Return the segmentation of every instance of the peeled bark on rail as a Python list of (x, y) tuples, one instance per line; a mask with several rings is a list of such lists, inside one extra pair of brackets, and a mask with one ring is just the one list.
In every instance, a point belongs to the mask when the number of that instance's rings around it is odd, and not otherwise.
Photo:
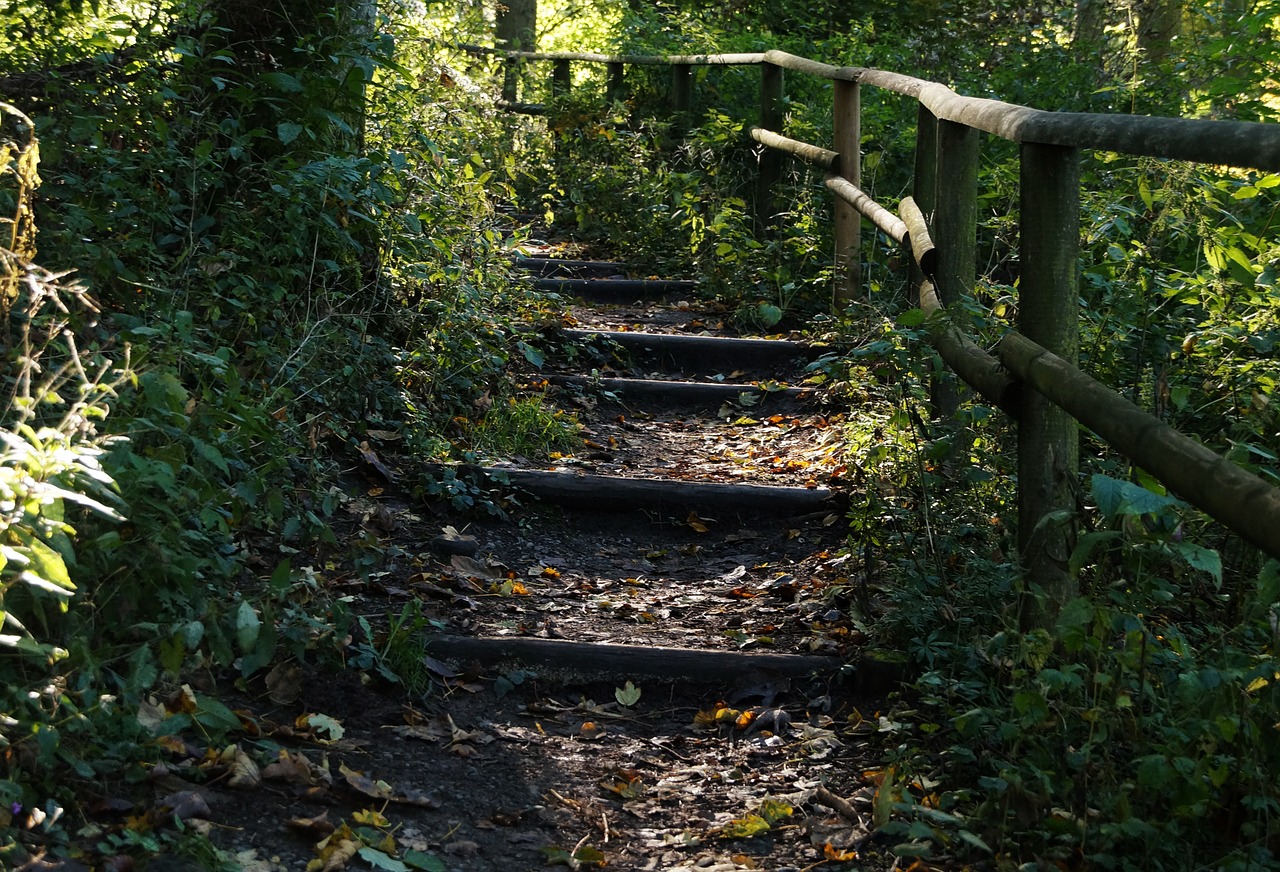
[(937, 264), (937, 251), (930, 237), (926, 219), (913, 197), (905, 197), (900, 201), (899, 210), (906, 228), (908, 239), (916, 265), (924, 276), (931, 278), (935, 275)]
[[(847, 666), (844, 660), (837, 656), (742, 652), (558, 640), (527, 637), (469, 637), (444, 635), (427, 637), (427, 652), (433, 657), (459, 664), (476, 663), (484, 667), (509, 666), (540, 667), (551, 671), (538, 677), (547, 680), (563, 679), (568, 682), (612, 680), (638, 676), (718, 682), (756, 675), (797, 678), (819, 673), (828, 675)], [(888, 690), (900, 683), (904, 674), (902, 665), (865, 657), (853, 663), (856, 686), (862, 691), (878, 692)]]
[(897, 216), (877, 203), (864, 192), (846, 179), (829, 175), (825, 180), (825, 185), (841, 200), (851, 206), (897, 242), (902, 242), (907, 228)]
[(788, 154), (806, 163), (823, 168), (831, 173), (839, 174), (841, 170), (841, 154), (806, 142), (789, 138), (770, 130), (759, 127), (752, 127), (749, 132), (753, 140), (765, 146)]
[(853, 67), (838, 67), (777, 50), (768, 50), (763, 55), (764, 62), (773, 64), (789, 70), (832, 80), (858, 81), (863, 68)]
[(1005, 365), (1028, 384), (1181, 496), (1270, 556), (1280, 557), (1280, 490), (1154, 417), (1070, 364), (1015, 332), (1003, 338), (998, 351)]

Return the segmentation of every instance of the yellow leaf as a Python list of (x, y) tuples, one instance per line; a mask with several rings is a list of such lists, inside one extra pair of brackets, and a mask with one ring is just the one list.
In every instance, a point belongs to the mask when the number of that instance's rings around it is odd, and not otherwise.
[(824, 843), (823, 849), (824, 857), (829, 860), (836, 861), (851, 861), (859, 859), (858, 855), (856, 851), (845, 851), (834, 848), (830, 843)]
[(739, 838), (748, 838), (765, 832), (770, 829), (770, 824), (763, 818), (757, 815), (752, 814), (740, 819), (735, 819), (731, 821), (722, 828), (719, 834), (722, 838), (730, 839)]
[(772, 825), (785, 818), (791, 816), (794, 810), (792, 806), (781, 800), (773, 798), (767, 798), (762, 801), (758, 810), (760, 816)]
[(376, 810), (370, 809), (365, 809), (352, 814), (351, 818), (354, 822), (365, 825), (383, 828), (389, 826), (389, 820)]

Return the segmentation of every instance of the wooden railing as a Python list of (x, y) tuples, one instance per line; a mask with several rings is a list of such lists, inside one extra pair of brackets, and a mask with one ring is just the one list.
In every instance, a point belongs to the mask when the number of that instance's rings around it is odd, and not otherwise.
[[(973, 389), (1018, 420), (1019, 547), (1025, 575), (1061, 604), (1075, 592), (1068, 569), (1078, 482), (1078, 423), (1130, 458), (1173, 491), (1266, 553), (1280, 558), (1280, 490), (1176, 430), (1077, 369), (1080, 179), (1082, 148), (1277, 172), (1280, 168), (1280, 125), (1120, 115), (1048, 112), (994, 100), (965, 97), (940, 84), (882, 70), (833, 66), (777, 51), (763, 53), (664, 57), (502, 52), (508, 64), (536, 61), (553, 62), (552, 93), (568, 88), (572, 62), (607, 64), (610, 97), (624, 94), (626, 65), (665, 65), (671, 69), (671, 111), (681, 125), (687, 123), (692, 103), (692, 69), (699, 65), (755, 65), (760, 67), (759, 125), (750, 134), (764, 147), (758, 183), (756, 215), (766, 222), (775, 217), (774, 193), (787, 154), (827, 171), (825, 182), (836, 198), (834, 255), (838, 273), (855, 282), (862, 217), (912, 252), (920, 306), (928, 315), (929, 335), (941, 358)], [(1020, 144), (1020, 273), (1017, 330), (1008, 332), (989, 353), (946, 316), (946, 309), (970, 293), (975, 285), (980, 131)], [(918, 101), (913, 191), (893, 214), (860, 190), (861, 86), (872, 86)], [(833, 81), (833, 129), (830, 149), (788, 138), (783, 131), (784, 70)], [(539, 111), (509, 92), (503, 95), (516, 110)]]

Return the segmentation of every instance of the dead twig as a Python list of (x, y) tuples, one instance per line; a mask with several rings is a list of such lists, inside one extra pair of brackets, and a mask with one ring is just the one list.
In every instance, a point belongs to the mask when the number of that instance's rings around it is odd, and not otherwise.
[(813, 797), (814, 801), (835, 811), (850, 822), (861, 826), (863, 822), (860, 815), (850, 802), (836, 794), (824, 786), (817, 786)]

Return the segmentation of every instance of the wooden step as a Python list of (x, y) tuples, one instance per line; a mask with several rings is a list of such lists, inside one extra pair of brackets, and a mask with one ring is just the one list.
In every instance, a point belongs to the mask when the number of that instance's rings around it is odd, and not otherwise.
[(573, 641), (521, 636), (471, 637), (441, 634), (427, 637), (426, 648), (430, 656), (460, 666), (478, 665), (484, 668), (536, 668), (540, 680), (569, 683), (606, 680), (618, 681), (644, 676), (648, 678), (715, 682), (723, 685), (744, 679), (797, 678), (817, 676), (829, 679), (838, 671), (845, 670), (852, 689), (865, 693), (886, 693), (899, 688), (908, 675), (904, 664), (867, 651), (847, 658), (829, 655), (749, 652)]
[(515, 267), (531, 275), (543, 278), (560, 277), (582, 279), (597, 278), (624, 277), (628, 275), (627, 265), (619, 262), (575, 260), (527, 256), (518, 256), (512, 261)]
[(796, 362), (815, 359), (828, 349), (794, 341), (753, 338), (727, 338), (698, 335), (668, 334), (628, 331), (565, 329), (560, 332), (565, 339), (581, 343), (600, 341), (616, 344), (636, 356), (666, 364), (680, 364), (706, 367), (713, 371), (728, 369), (758, 370), (779, 368)]
[(432, 657), (460, 664), (477, 663), (486, 667), (542, 666), (573, 674), (573, 680), (601, 680), (616, 676), (625, 678), (640, 676), (710, 680), (756, 674), (773, 677), (799, 677), (817, 673), (831, 674), (845, 666), (844, 660), (836, 656), (745, 652), (569, 641), (529, 637), (472, 637), (438, 634), (427, 638), (427, 651)]
[[(596, 475), (571, 471), (542, 470), (463, 464), (451, 467), (458, 476), (476, 474), (526, 491), (541, 499), (568, 507), (590, 509), (601, 512), (653, 511), (683, 517), (691, 510), (736, 514), (741, 517), (764, 516), (794, 517), (824, 512), (837, 512), (843, 509), (842, 494), (825, 486), (803, 487)], [(427, 466), (443, 472), (446, 466), (433, 464)]]
[(750, 408), (760, 408), (766, 405), (793, 404), (812, 397), (814, 391), (798, 388), (790, 388), (768, 391), (751, 384), (620, 378), (591, 378), (582, 376), (550, 375), (547, 380), (554, 384), (607, 392), (632, 401), (659, 402), (672, 409), (718, 409), (723, 403), (736, 401), (743, 393), (759, 398)]
[(610, 302), (622, 300), (628, 301), (638, 299), (659, 300), (672, 295), (694, 295), (700, 286), (696, 281), (678, 280), (647, 280), (620, 278), (587, 279), (565, 278), (540, 278), (533, 281), (534, 287), (540, 291), (589, 300)]

